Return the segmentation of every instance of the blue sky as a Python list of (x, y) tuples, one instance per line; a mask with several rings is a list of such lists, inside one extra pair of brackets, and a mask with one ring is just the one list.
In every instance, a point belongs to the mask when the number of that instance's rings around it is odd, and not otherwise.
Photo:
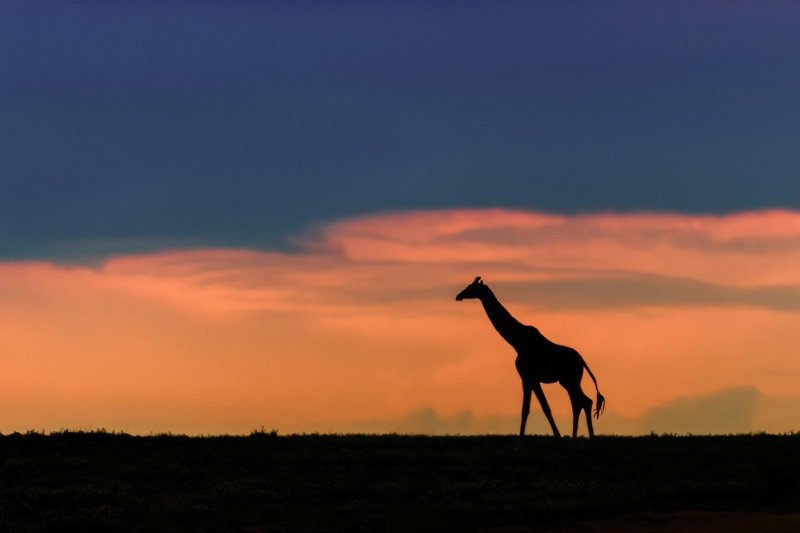
[(0, 15), (0, 257), (71, 259), (122, 251), (201, 246), (286, 247), (289, 237), (328, 220), (390, 210), (502, 206), (564, 213), (651, 210), (716, 213), (775, 207), (800, 208), (800, 6), (790, 3), (482, 2), (289, 2), (1, 1)]

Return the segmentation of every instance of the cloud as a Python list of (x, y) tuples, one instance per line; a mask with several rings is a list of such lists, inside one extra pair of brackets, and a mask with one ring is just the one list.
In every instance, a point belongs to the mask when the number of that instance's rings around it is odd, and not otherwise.
[[(542, 307), (568, 309), (661, 306), (749, 306), (795, 311), (800, 301), (800, 271), (794, 267), (800, 260), (800, 213), (780, 211), (714, 216), (648, 214), (559, 216), (509, 210), (451, 210), (381, 215), (336, 222), (298, 240), (295, 253), (264, 252), (242, 249), (202, 249), (110, 257), (97, 272), (103, 280), (139, 294), (155, 293), (156, 297), (195, 309), (321, 311), (440, 299), (478, 273), (496, 288)], [(33, 268), (42, 268), (42, 264), (28, 263)]]
[[(353, 261), (389, 261), (403, 263), (430, 263), (447, 262), (459, 265), (473, 263), (511, 267), (500, 273), (525, 279), (525, 272), (541, 273), (556, 270), (571, 272), (630, 271), (734, 285), (757, 282), (782, 283), (800, 282), (800, 274), (788, 268), (790, 259), (800, 257), (800, 213), (787, 211), (765, 211), (721, 216), (635, 213), (566, 216), (504, 210), (454, 210), (441, 212), (416, 212), (360, 218), (332, 224), (323, 231), (316, 247), (336, 250)], [(769, 265), (757, 261), (771, 258), (779, 260)]]
[[(705, 394), (676, 398), (648, 409), (637, 417), (626, 417), (609, 410), (598, 420), (593, 420), (596, 432), (600, 434), (631, 435), (662, 434), (733, 434), (765, 431), (775, 433), (800, 430), (800, 397), (778, 397), (762, 395), (755, 387), (734, 387)], [(516, 434), (520, 423), (519, 415), (488, 414), (479, 416), (470, 411), (461, 411), (448, 416), (440, 414), (433, 406), (425, 406), (396, 419), (348, 422), (328, 427), (329, 431), (373, 433), (395, 432), (405, 434), (450, 435)], [(535, 402), (526, 427), (526, 434), (551, 435), (551, 428)], [(571, 434), (572, 415), (555, 416), (557, 425), (563, 434)], [(578, 434), (586, 436), (585, 418), (581, 416)]]
[(751, 387), (742, 387), (729, 389), (710, 394), (679, 398), (647, 410), (638, 418), (637, 425), (640, 432), (710, 434), (722, 434), (753, 431), (754, 425), (754, 415), (760, 395), (756, 389)]
[(587, 309), (652, 306), (740, 306), (763, 307), (776, 310), (795, 311), (800, 310), (800, 286), (767, 286), (745, 287), (728, 286), (683, 278), (626, 272), (609, 273), (597, 277), (503, 284), (504, 288), (520, 297), (528, 298), (538, 306), (550, 308)]
[[(399, 418), (340, 422), (335, 424), (322, 425), (330, 432), (422, 434), (427, 435), (475, 435), (498, 434), (515, 434), (518, 430), (520, 421), (518, 415), (489, 414), (477, 415), (469, 410), (460, 411), (450, 415), (441, 415), (432, 405), (414, 409)], [(551, 430), (545, 419), (539, 420), (531, 415), (526, 430), (526, 434), (550, 434)], [(565, 418), (560, 427), (567, 427)]]
[[(490, 418), (519, 408), (519, 384), (512, 350), (496, 335), (479, 304), (453, 301), (455, 294), (476, 275), (482, 275), (513, 314), (557, 342), (576, 347), (591, 366), (620, 428), (645, 431), (632, 422), (649, 409), (675, 399), (750, 382), (768, 398), (791, 397), (800, 379), (798, 312), (800, 277), (799, 214), (780, 210), (717, 217), (671, 214), (556, 215), (495, 209), (412, 212), (369, 216), (332, 223), (301, 237), (292, 252), (239, 249), (199, 249), (113, 256), (93, 267), (36, 262), (0, 262), (0, 352), (4, 353), (0, 384), (9, 401), (0, 410), (0, 430), (79, 425), (100, 419), (109, 428), (115, 416), (99, 406), (113, 403), (116, 413), (130, 413), (128, 430), (149, 431), (153, 420), (171, 420), (177, 430), (212, 433), (217, 428), (246, 432), (260, 426), (309, 431), (346, 420), (390, 420), (396, 429), (432, 427), (444, 432), (475, 431), (507, 425)], [(557, 416), (571, 420), (565, 393), (548, 394)], [(441, 419), (421, 411), (400, 424), (399, 420), (421, 406), (431, 406)], [(654, 429), (673, 427), (651, 412)], [(699, 428), (688, 414), (676, 428)], [(766, 404), (759, 400), (753, 410), (762, 412)], [(780, 429), (782, 421), (773, 419), (770, 428)]]

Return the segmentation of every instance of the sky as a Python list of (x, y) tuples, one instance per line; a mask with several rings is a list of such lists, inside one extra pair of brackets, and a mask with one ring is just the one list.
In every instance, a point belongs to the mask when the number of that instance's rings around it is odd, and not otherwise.
[[(795, 354), (800, 343), (800, 130), (800, 8), (796, 3), (704, 2), (399, 2), (28, 1), (0, 0), (0, 410), (0, 431), (103, 428), (133, 432), (242, 433), (261, 427), (282, 431), (393, 431), (439, 433), (513, 433), (522, 399), (512, 349), (494, 332), (477, 302), (454, 302), (454, 295), (479, 274), (517, 318), (581, 352), (597, 377), (609, 408), (595, 427), (599, 433), (786, 431), (800, 428), (800, 365)], [(563, 431), (568, 429), (569, 406), (563, 389), (545, 388)], [(533, 406), (531, 432), (549, 431), (538, 406)]]

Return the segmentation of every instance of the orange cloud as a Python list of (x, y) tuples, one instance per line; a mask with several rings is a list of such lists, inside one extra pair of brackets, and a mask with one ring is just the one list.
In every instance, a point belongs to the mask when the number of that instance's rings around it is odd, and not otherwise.
[[(476, 275), (482, 275), (513, 314), (555, 341), (574, 346), (586, 356), (614, 413), (631, 418), (678, 396), (691, 396), (738, 386), (754, 386), (767, 395), (790, 396), (797, 389), (800, 367), (795, 354), (799, 341), (800, 294), (800, 212), (768, 211), (719, 216), (639, 213), (566, 216), (494, 209), (412, 212), (371, 216), (336, 222), (297, 239), (298, 250), (288, 253), (227, 249), (207, 249), (113, 256), (97, 268), (30, 262), (0, 262), (0, 385), (6, 400), (0, 408), (0, 430), (100, 426), (131, 431), (242, 432), (261, 426), (289, 431), (335, 427), (346, 431), (347, 421), (396, 419), (428, 405), (447, 416), (467, 411), (483, 417), (518, 413), (520, 393), (511, 349), (494, 333), (479, 304), (453, 301), (455, 294)], [(564, 391), (547, 388), (556, 413), (568, 412)], [(786, 420), (786, 429), (796, 429), (798, 420)]]

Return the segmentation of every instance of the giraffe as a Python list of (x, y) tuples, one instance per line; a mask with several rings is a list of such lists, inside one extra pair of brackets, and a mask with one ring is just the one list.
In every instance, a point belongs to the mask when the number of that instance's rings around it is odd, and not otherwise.
[(542, 388), (541, 383), (553, 383), (558, 382), (568, 391), (573, 413), (573, 438), (577, 437), (578, 426), (581, 410), (585, 411), (590, 439), (594, 437), (591, 414), (592, 400), (583, 393), (580, 385), (584, 367), (594, 382), (597, 393), (597, 401), (594, 413), (595, 418), (599, 418), (604, 409), (605, 398), (600, 394), (595, 377), (582, 357), (575, 349), (553, 343), (541, 334), (537, 328), (520, 323), (507, 311), (479, 276), (455, 297), (457, 302), (466, 299), (479, 299), (490, 321), (501, 337), (517, 351), (515, 365), (522, 381), (523, 395), (518, 447), (524, 436), (527, 418), (530, 411), (531, 393), (535, 394), (556, 438), (560, 435)]

